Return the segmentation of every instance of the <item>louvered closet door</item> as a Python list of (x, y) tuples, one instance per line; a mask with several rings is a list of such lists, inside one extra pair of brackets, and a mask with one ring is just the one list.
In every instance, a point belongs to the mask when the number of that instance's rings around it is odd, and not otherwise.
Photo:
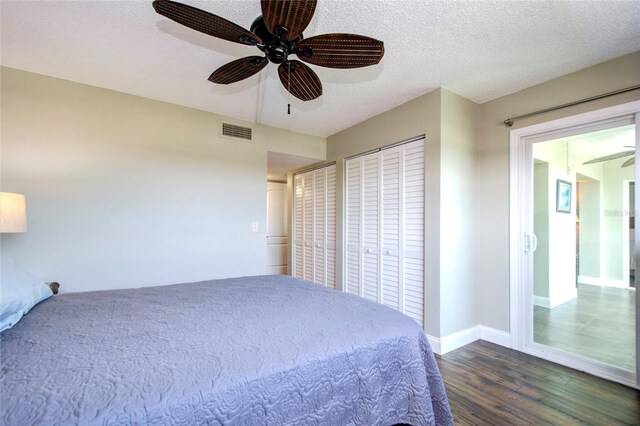
[(348, 160), (346, 164), (346, 280), (345, 291), (384, 304), (407, 314), (423, 326), (424, 316), (424, 177), (424, 139)]
[(326, 263), (325, 274), (325, 285), (332, 288), (336, 289), (336, 165), (325, 167), (326, 175), (326, 215), (325, 213), (326, 223), (326, 252), (325, 259)]
[(304, 279), (304, 249), (303, 240), (304, 218), (303, 197), (304, 193), (303, 180), (303, 175), (295, 175), (294, 180), (294, 244), (293, 267), (293, 275), (297, 278)]
[(314, 277), (313, 239), (314, 223), (314, 198), (313, 193), (314, 189), (313, 182), (313, 172), (302, 174), (303, 178), (303, 235), (303, 257), (304, 271), (303, 278), (309, 281), (313, 281)]
[(381, 151), (382, 171), (382, 218), (381, 273), (382, 303), (403, 312), (402, 293), (402, 269), (400, 248), (402, 244), (402, 188), (400, 148), (397, 147)]
[(380, 197), (380, 184), (379, 157), (378, 153), (363, 156), (362, 175), (362, 251), (362, 296), (367, 299), (374, 301), (379, 301), (379, 265), (378, 254), (380, 219), (379, 209)]
[(414, 142), (410, 143), (401, 146), (403, 163), (402, 167), (403, 187), (403, 217), (404, 229), (403, 234), (404, 256), (403, 264), (404, 302), (404, 312), (424, 326), (424, 279), (425, 271), (424, 267), (425, 215), (425, 197), (424, 140)]
[(326, 207), (326, 172), (324, 168), (313, 171), (313, 189), (314, 211), (314, 219), (313, 224), (314, 236), (313, 249), (314, 265), (313, 282), (325, 285), (326, 273), (325, 269), (326, 265)]
[(358, 158), (347, 160), (345, 165), (346, 171), (346, 223), (345, 230), (346, 234), (345, 239), (346, 243), (345, 276), (345, 281), (344, 290), (349, 293), (357, 295), (361, 295), (361, 261), (362, 245), (361, 241), (362, 189), (362, 156)]
[(335, 288), (336, 258), (336, 193), (335, 164), (317, 170), (295, 175), (294, 180), (294, 265), (293, 269), (295, 277), (311, 281), (323, 285)]

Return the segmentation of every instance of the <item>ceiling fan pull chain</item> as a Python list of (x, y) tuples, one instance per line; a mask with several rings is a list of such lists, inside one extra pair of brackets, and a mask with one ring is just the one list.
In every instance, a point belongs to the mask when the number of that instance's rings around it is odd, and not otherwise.
[(292, 114), (291, 113), (290, 104), (290, 98), (291, 94), (290, 89), (290, 81), (291, 65), (288, 61), (287, 63), (288, 77), (288, 89), (287, 87), (288, 95), (288, 115)]

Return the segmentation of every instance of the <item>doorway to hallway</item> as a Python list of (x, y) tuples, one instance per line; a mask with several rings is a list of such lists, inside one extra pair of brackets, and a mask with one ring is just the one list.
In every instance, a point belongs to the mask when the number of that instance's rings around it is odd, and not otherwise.
[(511, 219), (512, 239), (512, 328), (513, 346), (525, 352), (633, 386), (638, 384), (636, 311), (637, 297), (634, 282), (636, 252), (635, 247), (635, 148), (637, 137), (636, 113), (640, 110), (640, 101), (623, 106), (598, 111), (512, 131)]

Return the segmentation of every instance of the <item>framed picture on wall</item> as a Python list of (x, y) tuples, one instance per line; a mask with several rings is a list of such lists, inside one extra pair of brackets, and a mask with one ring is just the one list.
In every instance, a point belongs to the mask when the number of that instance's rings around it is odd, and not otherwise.
[(572, 195), (572, 183), (559, 179), (557, 179), (556, 192), (556, 212), (565, 213), (571, 213)]

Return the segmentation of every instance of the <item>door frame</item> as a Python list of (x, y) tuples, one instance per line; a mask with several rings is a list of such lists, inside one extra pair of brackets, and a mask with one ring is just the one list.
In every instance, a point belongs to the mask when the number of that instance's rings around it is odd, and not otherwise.
[[(608, 120), (615, 121), (620, 117), (635, 115), (636, 133), (636, 146), (640, 146), (640, 100), (596, 110), (517, 129), (510, 131), (510, 214), (510, 319), (511, 347), (519, 351), (633, 387), (640, 389), (640, 340), (637, 335), (640, 330), (640, 292), (636, 292), (636, 374), (610, 365), (533, 342), (533, 337), (528, 335), (527, 330), (532, 330), (532, 316), (528, 314), (532, 308), (532, 296), (526, 279), (530, 276), (533, 263), (533, 252), (535, 248), (535, 237), (527, 226), (531, 223), (532, 207), (529, 195), (532, 191), (531, 166), (527, 160), (531, 158), (532, 144), (539, 141), (559, 138), (582, 127), (584, 131), (595, 130), (594, 123)], [(636, 264), (640, 258), (638, 235), (638, 228), (636, 228)], [(640, 192), (640, 185), (636, 185), (636, 200)], [(636, 182), (640, 173), (640, 166), (636, 171)]]

